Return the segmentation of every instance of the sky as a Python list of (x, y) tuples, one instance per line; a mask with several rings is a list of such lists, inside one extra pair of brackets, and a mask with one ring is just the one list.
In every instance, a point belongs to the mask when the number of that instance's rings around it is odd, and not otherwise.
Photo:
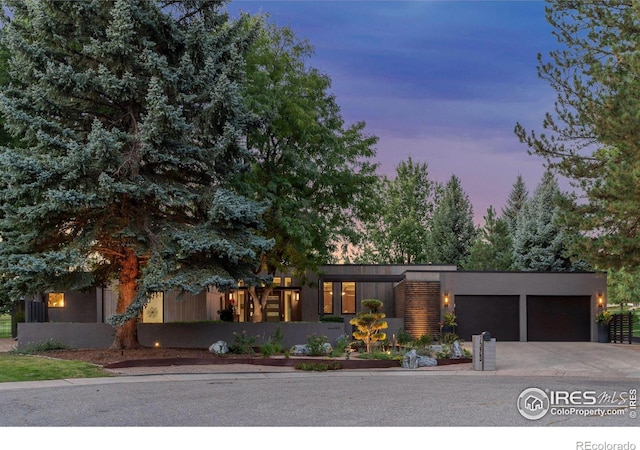
[(527, 146), (519, 142), (513, 131), (517, 122), (529, 130), (541, 131), (544, 114), (553, 110), (556, 93), (537, 74), (538, 54), (547, 55), (556, 45), (551, 26), (545, 21), (543, 1), (424, 0), (420, 1), (322, 0), (233, 0), (226, 6), (229, 12), (267, 13), (272, 23), (291, 28), (299, 38), (308, 40), (316, 52), (306, 63), (331, 77), (332, 89), (346, 124), (365, 121), (367, 133), (378, 137), (376, 161), (380, 164), (379, 174), (394, 176), (397, 165), (411, 157), (414, 162), (427, 163), (431, 179), (445, 183), (454, 175), (458, 177), (473, 206), (476, 223), (481, 224), (490, 204), (500, 213), (518, 176), (522, 176), (530, 193), (534, 191), (544, 172), (544, 160), (529, 154)]

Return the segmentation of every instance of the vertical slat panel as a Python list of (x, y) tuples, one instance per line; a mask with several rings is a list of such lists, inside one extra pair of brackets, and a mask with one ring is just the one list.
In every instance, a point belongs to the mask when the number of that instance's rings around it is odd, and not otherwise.
[(196, 295), (186, 293), (181, 296), (178, 291), (164, 292), (164, 322), (178, 322), (199, 321), (206, 316), (206, 291)]
[(426, 334), (434, 334), (439, 332), (440, 310), (440, 282), (405, 281), (404, 317), (405, 327), (406, 331), (416, 338)]

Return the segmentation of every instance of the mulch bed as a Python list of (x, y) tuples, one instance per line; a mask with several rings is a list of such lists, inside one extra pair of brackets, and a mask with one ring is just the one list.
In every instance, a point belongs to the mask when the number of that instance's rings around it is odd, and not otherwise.
[[(287, 359), (283, 356), (263, 357), (259, 354), (251, 355), (239, 355), (235, 354), (215, 355), (205, 349), (153, 348), (143, 348), (124, 350), (100, 349), (73, 349), (46, 351), (43, 355), (55, 358), (86, 361), (110, 369), (133, 367), (158, 367), (190, 365), (247, 364), (267, 366), (283, 366), (294, 367), (298, 364), (330, 364), (338, 362), (343, 369), (361, 369), (396, 368), (401, 366), (401, 361), (395, 360), (384, 360), (362, 359), (353, 354), (350, 358), (304, 357), (293, 356)], [(472, 359), (438, 359), (438, 365), (443, 366), (452, 364), (471, 363)]]
[[(295, 357), (289, 358), (277, 358), (245, 357), (239, 356), (227, 357), (223, 357), (213, 358), (170, 358), (152, 359), (126, 360), (104, 365), (103, 367), (109, 369), (132, 367), (157, 367), (183, 365), (240, 364), (252, 364), (266, 366), (277, 366), (294, 367), (299, 364), (322, 364), (339, 363), (342, 369), (359, 369), (392, 368), (399, 367), (402, 363), (397, 360), (386, 360), (364, 359), (352, 358), (354, 359), (331, 359), (318, 357), (314, 358)], [(439, 366), (454, 364), (467, 363), (471, 362), (471, 359), (441, 359), (437, 361)]]

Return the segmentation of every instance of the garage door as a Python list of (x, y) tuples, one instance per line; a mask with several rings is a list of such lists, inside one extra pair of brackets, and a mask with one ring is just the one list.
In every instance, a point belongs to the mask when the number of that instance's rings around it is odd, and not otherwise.
[(590, 316), (590, 296), (527, 296), (527, 341), (567, 341), (571, 342), (590, 341), (590, 331), (591, 327)]
[(487, 331), (499, 341), (519, 341), (519, 296), (465, 296), (455, 295), (455, 306), (458, 326), (456, 332), (462, 339), (470, 341), (474, 335)]

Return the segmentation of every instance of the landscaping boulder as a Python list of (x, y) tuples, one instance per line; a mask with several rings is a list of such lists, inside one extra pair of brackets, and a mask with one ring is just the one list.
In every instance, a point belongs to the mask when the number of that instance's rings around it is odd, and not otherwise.
[(416, 350), (412, 349), (405, 353), (402, 363), (402, 367), (404, 368), (411, 369), (415, 369), (418, 367), (417, 364), (417, 360), (418, 356)]
[(437, 359), (426, 356), (419, 356), (418, 354), (417, 359), (417, 366), (420, 367), (432, 367), (437, 366)]
[(460, 341), (455, 340), (452, 346), (450, 359), (459, 359), (464, 358), (464, 352), (459, 342)]
[[(289, 352), (291, 356), (307, 356), (311, 355), (311, 351), (310, 347), (306, 344), (298, 344), (300, 345), (295, 345), (290, 348)], [(322, 346), (322, 355), (329, 355), (333, 350), (333, 349), (330, 343), (324, 343)]]
[(289, 352), (291, 356), (305, 356), (309, 355), (310, 351), (308, 346), (305, 344), (301, 344), (303, 345), (295, 345), (291, 347)]
[(418, 355), (415, 349), (412, 349), (405, 354), (402, 363), (403, 368), (411, 369), (415, 369), (419, 367), (430, 367), (437, 366), (437, 360), (428, 356), (424, 356)]
[(224, 341), (217, 341), (209, 347), (209, 351), (212, 353), (217, 354), (225, 354), (229, 352), (228, 344)]

